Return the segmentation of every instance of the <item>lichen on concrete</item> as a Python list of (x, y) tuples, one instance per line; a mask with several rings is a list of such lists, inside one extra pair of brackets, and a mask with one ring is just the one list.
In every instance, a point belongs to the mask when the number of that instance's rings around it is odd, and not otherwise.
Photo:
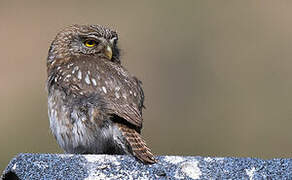
[(13, 176), (23, 179), (85, 179), (89, 180), (94, 179), (248, 179), (252, 180), (263, 179), (292, 179), (292, 159), (277, 159), (265, 160), (254, 158), (241, 158), (219, 157), (182, 156), (157, 156), (158, 163), (151, 165), (144, 165), (131, 156), (111, 155), (81, 155), (59, 154), (20, 154), (12, 159), (3, 173), (3, 179), (7, 179)]

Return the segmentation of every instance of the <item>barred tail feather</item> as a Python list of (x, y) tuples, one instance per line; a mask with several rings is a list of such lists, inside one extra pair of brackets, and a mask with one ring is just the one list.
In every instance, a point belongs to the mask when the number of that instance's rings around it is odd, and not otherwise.
[(129, 144), (131, 148), (133, 155), (145, 164), (152, 164), (157, 162), (157, 161), (154, 156), (151, 152), (151, 150), (147, 147), (146, 143), (143, 139), (141, 135), (135, 130), (130, 128), (125, 125), (121, 124), (119, 124), (119, 127), (122, 133)]

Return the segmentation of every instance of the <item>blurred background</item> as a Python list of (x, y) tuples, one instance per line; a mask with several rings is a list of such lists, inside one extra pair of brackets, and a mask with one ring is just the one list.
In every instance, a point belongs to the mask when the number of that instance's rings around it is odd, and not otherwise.
[(266, 1), (262, 3), (250, 0), (242, 1), (160, 1), (146, 1), (142, 2), (128, 1), (17, 1), (0, 1), (0, 108), (0, 172), (4, 169), (10, 159), (19, 153), (62, 153), (50, 131), (47, 113), (47, 94), (45, 89), (46, 73), (46, 59), (49, 46), (58, 31), (65, 26), (72, 24), (102, 24), (116, 29), (120, 34), (119, 43), (122, 51), (122, 62), (127, 69), (143, 81), (146, 98), (145, 104), (147, 108), (144, 112), (144, 125), (143, 134), (148, 144), (157, 155), (231, 156), (254, 157), (264, 158), (291, 157), (292, 145), (292, 1)]

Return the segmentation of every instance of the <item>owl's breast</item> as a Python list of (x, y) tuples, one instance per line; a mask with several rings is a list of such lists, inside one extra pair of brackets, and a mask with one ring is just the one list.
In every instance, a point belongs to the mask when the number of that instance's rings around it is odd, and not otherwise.
[(84, 98), (78, 97), (68, 97), (65, 92), (58, 89), (53, 89), (48, 98), (48, 112), (50, 123), (50, 127), (54, 136), (57, 140), (59, 144), (66, 152), (71, 153), (98, 152), (104, 149), (107, 140), (110, 136), (112, 126), (110, 121), (102, 111), (102, 106), (97, 106)]

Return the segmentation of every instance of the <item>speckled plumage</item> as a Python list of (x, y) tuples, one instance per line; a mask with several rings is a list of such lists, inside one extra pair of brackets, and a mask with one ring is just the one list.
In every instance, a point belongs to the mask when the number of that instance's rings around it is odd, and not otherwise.
[[(48, 79), (47, 83), (48, 91), (48, 104), (50, 124), (51, 129), (60, 146), (68, 153), (121, 154), (131, 154), (140, 160), (145, 163), (155, 163), (156, 161), (154, 157), (140, 135), (142, 127), (142, 112), (144, 96), (140, 81), (129, 73), (121, 64), (117, 44), (118, 36), (116, 32), (102, 26), (96, 25), (73, 25), (64, 29), (57, 35), (50, 48), (47, 63)], [(93, 47), (88, 47), (83, 44), (89, 39), (98, 43)], [(112, 56), (104, 53), (109, 46), (112, 51)]]

